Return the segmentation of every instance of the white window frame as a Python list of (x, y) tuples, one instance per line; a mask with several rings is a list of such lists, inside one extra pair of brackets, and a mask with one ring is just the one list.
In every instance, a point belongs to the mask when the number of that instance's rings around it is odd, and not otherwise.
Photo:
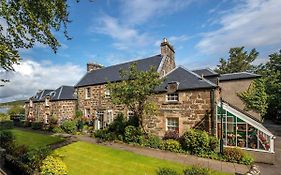
[(87, 89), (86, 87), (85, 94), (85, 99), (90, 99), (91, 97), (91, 88), (89, 86)]
[[(172, 117), (170, 118), (166, 118), (166, 131), (172, 130), (173, 131), (179, 131), (179, 118), (176, 118)], [(169, 124), (169, 120), (174, 120), (172, 124)]]
[[(85, 108), (84, 111), (84, 116), (86, 117), (90, 117), (91, 112), (90, 108)], [(88, 111), (89, 111), (89, 112), (88, 113)]]
[(179, 100), (179, 94), (177, 93), (173, 93), (171, 94), (167, 94), (166, 97), (166, 101), (169, 102), (178, 102)]
[(107, 122), (108, 124), (112, 123), (114, 119), (113, 118), (113, 111), (111, 110), (107, 110), (106, 112), (107, 118)]
[(108, 89), (106, 89), (104, 93), (105, 93), (105, 98), (110, 98), (110, 90)]
[(129, 119), (132, 117), (134, 117), (134, 112), (129, 110), (127, 113), (128, 120)]

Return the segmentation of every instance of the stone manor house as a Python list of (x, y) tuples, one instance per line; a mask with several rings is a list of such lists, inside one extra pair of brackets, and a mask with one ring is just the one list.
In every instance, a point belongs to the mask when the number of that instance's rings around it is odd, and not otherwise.
[(133, 113), (121, 105), (113, 105), (111, 102), (110, 91), (105, 88), (108, 81), (113, 82), (121, 81), (119, 70), (128, 68), (132, 63), (136, 64), (139, 71), (147, 71), (152, 65), (165, 80), (160, 86), (155, 89), (155, 93), (151, 98), (158, 106), (158, 114), (153, 116), (148, 116), (144, 119), (145, 127), (151, 133), (162, 136), (169, 130), (173, 130), (177, 131), (181, 134), (191, 128), (199, 128), (219, 137), (224, 137), (224, 146), (237, 146), (244, 149), (270, 153), (274, 153), (274, 136), (262, 125), (260, 115), (255, 111), (249, 110), (245, 110), (245, 105), (237, 94), (246, 91), (254, 80), (261, 76), (254, 74), (245, 72), (226, 74), (221, 75), (208, 68), (195, 70), (189, 70), (181, 66), (176, 66), (175, 59), (175, 50), (165, 37), (160, 46), (161, 54), (142, 59), (120, 64), (104, 67), (98, 64), (87, 63), (87, 72), (75, 86), (62, 86), (54, 90), (45, 89), (38, 92), (26, 102), (26, 120), (33, 121), (41, 121), (47, 124), (50, 117), (54, 115), (58, 117), (62, 120), (74, 118), (76, 110), (82, 110), (84, 116), (92, 120), (96, 130), (103, 128), (113, 121), (114, 117), (121, 112), (128, 118), (134, 115)]

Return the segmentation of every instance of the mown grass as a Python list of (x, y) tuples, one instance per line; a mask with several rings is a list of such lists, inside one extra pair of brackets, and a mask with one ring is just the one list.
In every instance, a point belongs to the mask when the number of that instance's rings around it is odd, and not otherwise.
[(30, 148), (36, 148), (52, 144), (63, 141), (65, 139), (55, 136), (47, 135), (33, 132), (31, 131), (25, 131), (17, 129), (13, 129), (9, 130), (15, 135), (17, 145), (25, 145), (29, 147)]
[[(114, 175), (118, 174), (127, 175), (155, 175), (156, 171), (159, 167), (165, 167), (172, 168), (181, 173), (187, 166), (182, 164), (144, 156), (140, 155), (130, 152), (121, 150), (113, 149), (108, 147), (92, 144), (84, 142), (77, 142), (69, 145), (56, 150), (55, 152), (63, 156), (63, 160), (66, 164), (68, 168), (69, 175), (92, 174), (105, 175)], [(212, 173), (216, 175), (221, 175), (226, 174), (219, 172)]]

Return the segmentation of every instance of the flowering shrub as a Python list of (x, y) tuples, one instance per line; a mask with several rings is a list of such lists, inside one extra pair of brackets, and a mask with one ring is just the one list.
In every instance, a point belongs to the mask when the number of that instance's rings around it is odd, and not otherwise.
[(54, 156), (49, 156), (44, 160), (43, 160), (41, 168), (41, 174), (44, 175), (66, 175), (67, 173), (67, 168), (63, 161), (62, 161), (60, 157)]
[(179, 138), (179, 133), (176, 131), (170, 130), (166, 132), (163, 138), (163, 140), (173, 139), (174, 140), (178, 140)]

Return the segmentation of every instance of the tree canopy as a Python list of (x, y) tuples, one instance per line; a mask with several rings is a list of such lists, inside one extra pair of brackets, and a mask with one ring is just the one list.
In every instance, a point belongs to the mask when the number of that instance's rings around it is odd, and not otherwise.
[(13, 67), (14, 64), (19, 64), (20, 58), (19, 49), (28, 49), (33, 47), (37, 43), (39, 43), (50, 46), (55, 53), (60, 45), (54, 34), (54, 32), (58, 31), (62, 29), (66, 38), (70, 39), (67, 33), (67, 24), (70, 22), (68, 8), (66, 0), (6, 0), (2, 0), (0, 6), (0, 65), (3, 69), (8, 70), (14, 70)]
[(257, 66), (256, 70), (255, 72), (263, 76), (264, 81), (265, 79), (266, 88), (266, 92), (268, 95), (268, 109), (265, 117), (273, 119), (276, 115), (278, 110), (281, 110), (281, 49), (280, 51), (269, 55), (269, 60), (267, 63)]
[(236, 48), (231, 48), (229, 51), (229, 57), (227, 60), (223, 58), (220, 59), (220, 63), (215, 70), (216, 72), (221, 74), (228, 73), (232, 73), (239, 72), (248, 71), (253, 69), (253, 66), (251, 64), (257, 57), (260, 54), (255, 50), (257, 49), (252, 49), (249, 54), (247, 51), (244, 51), (244, 47), (234, 47)]
[(121, 70), (120, 75), (123, 80), (121, 82), (111, 83), (109, 82), (107, 86), (111, 93), (111, 99), (114, 104), (121, 104), (126, 106), (130, 110), (134, 112), (134, 116), (138, 119), (140, 125), (143, 129), (143, 119), (144, 114), (151, 114), (155, 113), (157, 109), (155, 104), (151, 101), (149, 99), (155, 88), (160, 85), (163, 80), (160, 77), (158, 73), (153, 66), (147, 71), (138, 71), (136, 65), (137, 64), (132, 64), (128, 70)]

